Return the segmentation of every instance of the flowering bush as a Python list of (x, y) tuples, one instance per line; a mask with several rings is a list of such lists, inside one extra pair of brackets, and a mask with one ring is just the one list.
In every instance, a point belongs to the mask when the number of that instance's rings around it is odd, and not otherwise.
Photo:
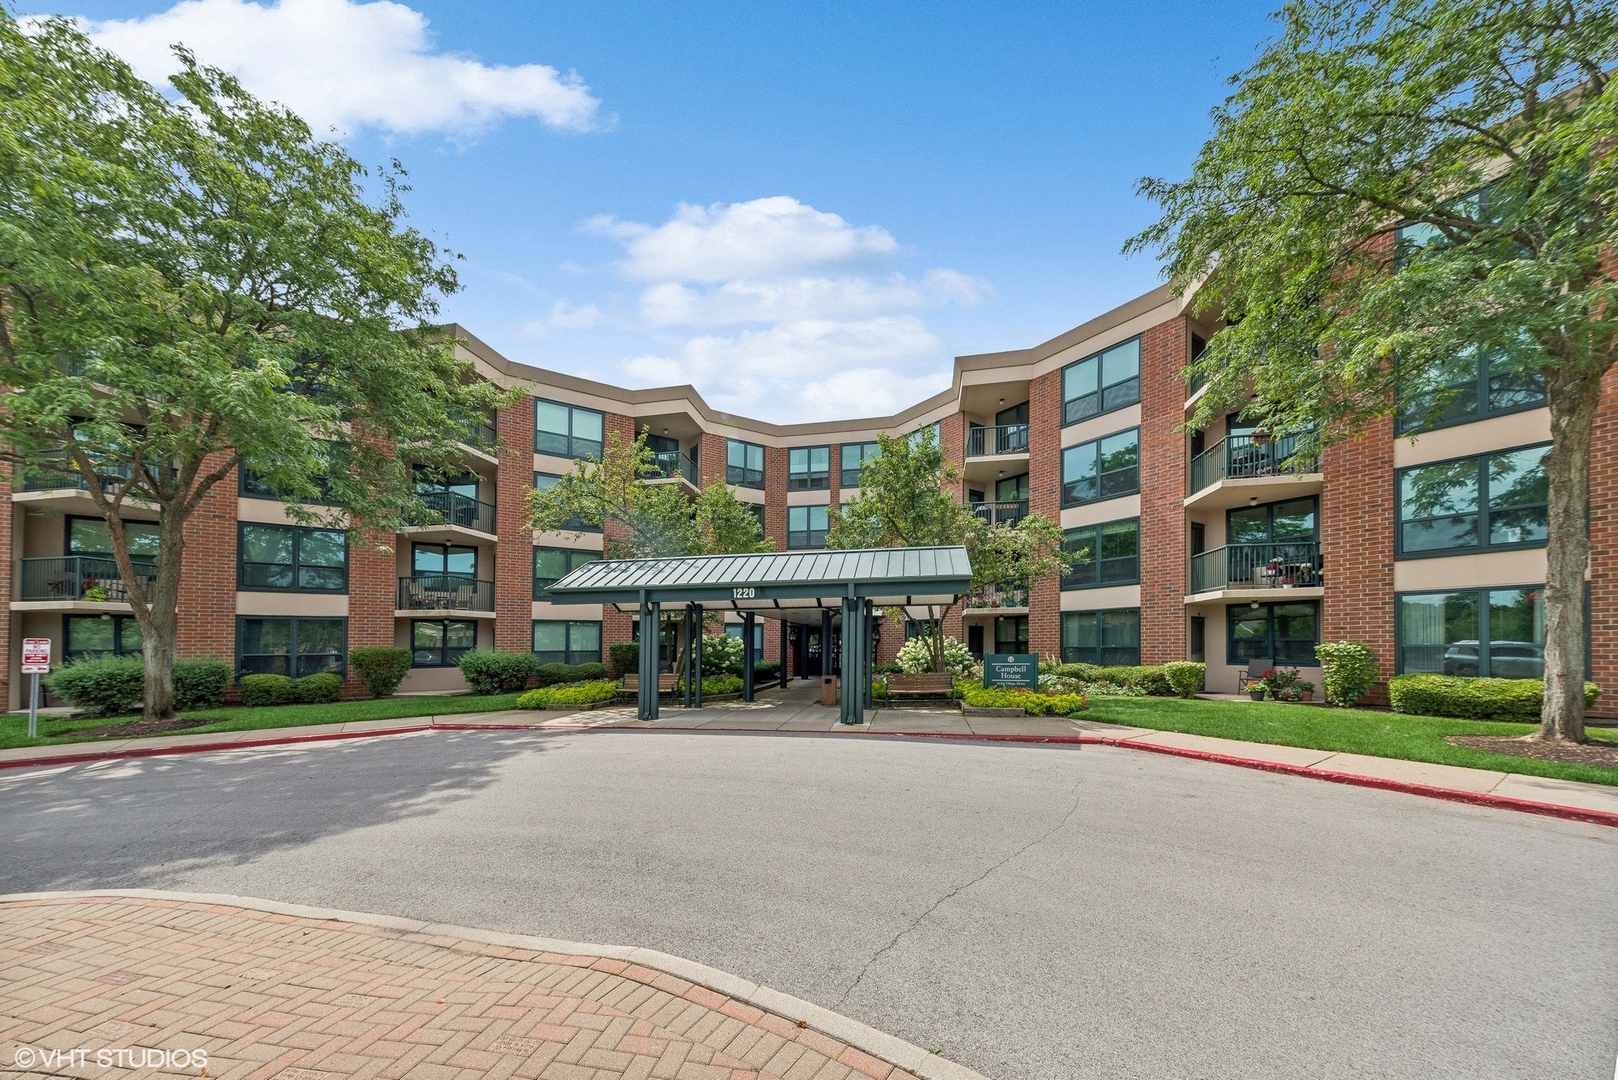
[[(932, 641), (929, 637), (919, 636), (907, 640), (897, 654), (896, 662), (905, 674), (921, 674), (933, 671)], [(946, 672), (953, 676), (963, 676), (974, 666), (974, 659), (968, 648), (958, 640), (946, 635), (943, 639), (944, 664)]]
[(591, 704), (611, 700), (616, 696), (617, 683), (603, 680), (550, 686), (527, 691), (518, 698), (516, 703), (519, 708), (538, 709)]
[(973, 681), (963, 681), (957, 685), (967, 706), (990, 708), (1019, 708), (1029, 715), (1071, 715), (1087, 708), (1086, 695), (1069, 692), (1046, 693), (1023, 688), (997, 687), (985, 688)]

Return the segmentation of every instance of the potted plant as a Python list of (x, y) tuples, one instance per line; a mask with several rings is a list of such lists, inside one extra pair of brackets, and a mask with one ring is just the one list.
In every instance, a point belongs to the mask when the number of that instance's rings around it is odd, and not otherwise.
[(1267, 688), (1265, 684), (1262, 680), (1253, 680), (1248, 682), (1244, 685), (1244, 689), (1248, 692), (1253, 701), (1260, 701), (1264, 700)]
[(1314, 683), (1307, 681), (1300, 681), (1295, 684), (1293, 688), (1299, 695), (1298, 700), (1306, 702), (1312, 701), (1312, 697), (1314, 688)]
[(1251, 432), (1250, 439), (1254, 445), (1267, 445), (1273, 442), (1274, 435), (1270, 429), (1263, 427), (1258, 427)]
[(109, 598), (107, 586), (98, 582), (85, 586), (81, 597), (82, 601), (102, 603), (107, 602)]

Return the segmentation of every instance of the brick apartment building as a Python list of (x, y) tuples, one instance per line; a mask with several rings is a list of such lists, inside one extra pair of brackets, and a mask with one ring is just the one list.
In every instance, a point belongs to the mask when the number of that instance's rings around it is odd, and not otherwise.
[[(1162, 287), (1029, 349), (956, 358), (951, 388), (894, 416), (783, 426), (713, 411), (690, 386), (630, 390), (512, 363), (460, 328), (464, 352), (486, 378), (529, 392), (466, 448), (466, 476), (423, 489), (442, 522), (349, 544), (341, 531), (301, 528), (246, 475), (216, 489), (190, 523), (180, 604), (180, 654), (230, 656), (241, 671), (343, 670), (348, 649), (367, 644), (409, 646), (417, 657), (404, 691), (448, 690), (462, 685), (454, 659), (468, 647), (537, 651), (547, 660), (593, 660), (635, 633), (631, 614), (548, 602), (545, 586), (602, 551), (599, 532), (532, 534), (523, 529), (523, 494), (598, 452), (608, 432), (649, 433), (664, 482), (688, 488), (725, 481), (758, 510), (767, 535), (781, 549), (822, 546), (828, 508), (852, 497), (878, 432), (904, 433), (932, 424), (963, 476), (959, 495), (990, 520), (1009, 522), (1034, 509), (1058, 521), (1087, 557), (1062, 580), (987, 592), (949, 614), (948, 629), (977, 652), (1029, 651), (1109, 664), (1205, 659), (1210, 690), (1236, 690), (1240, 671), (1260, 657), (1310, 670), (1317, 641), (1350, 638), (1372, 645), (1386, 673), (1419, 671), (1516, 676), (1540, 674), (1545, 498), (1535, 450), (1549, 443), (1549, 416), (1538, 388), (1493, 378), (1482, 360), (1440, 425), (1414, 433), (1390, 421), (1313, 462), (1293, 461), (1290, 447), (1234, 415), (1200, 433), (1181, 430), (1198, 394), (1179, 373), (1218, 326), (1200, 324)], [(58, 658), (138, 651), (138, 634), (108, 552), (107, 531), (75, 476), (40, 472), (12, 478), (9, 514), (0, 514), (0, 635), (9, 653), (0, 682), (9, 709), (23, 705), (18, 667), (23, 636), (52, 637)], [(1591, 678), (1618, 687), (1618, 378), (1606, 386), (1592, 464)], [(797, 674), (819, 674), (821, 630), (761, 622), (759, 652)], [(904, 630), (885, 624), (878, 643), (882, 660), (897, 652)], [(148, 543), (136, 524), (130, 543)]]

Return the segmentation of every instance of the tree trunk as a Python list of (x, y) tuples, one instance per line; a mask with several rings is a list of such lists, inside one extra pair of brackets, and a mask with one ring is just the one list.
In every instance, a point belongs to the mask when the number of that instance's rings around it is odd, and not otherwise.
[(1586, 575), (1589, 559), (1589, 457), (1593, 426), (1599, 400), (1600, 376), (1552, 376), (1547, 385), (1553, 444), (1543, 461), (1548, 481), (1548, 533), (1544, 644), (1544, 700), (1539, 739), (1584, 742), (1584, 695), (1586, 643)]
[(175, 716), (175, 689), (173, 668), (176, 657), (178, 591), (183, 559), (182, 524), (166, 520), (173, 515), (165, 514), (161, 525), (155, 577), (147, 594), (148, 610), (142, 614), (139, 603), (131, 602), (142, 631), (142, 652), (145, 672), (143, 720), (166, 720)]

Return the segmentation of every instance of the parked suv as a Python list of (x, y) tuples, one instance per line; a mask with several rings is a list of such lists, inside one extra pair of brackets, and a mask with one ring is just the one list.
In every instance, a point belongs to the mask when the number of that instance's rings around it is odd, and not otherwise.
[[(1543, 648), (1530, 642), (1508, 641), (1492, 641), (1490, 645), (1490, 675), (1497, 678), (1543, 678)], [(1480, 672), (1480, 643), (1474, 640), (1457, 642), (1448, 648), (1444, 655), (1443, 670), (1445, 675), (1476, 676)]]

